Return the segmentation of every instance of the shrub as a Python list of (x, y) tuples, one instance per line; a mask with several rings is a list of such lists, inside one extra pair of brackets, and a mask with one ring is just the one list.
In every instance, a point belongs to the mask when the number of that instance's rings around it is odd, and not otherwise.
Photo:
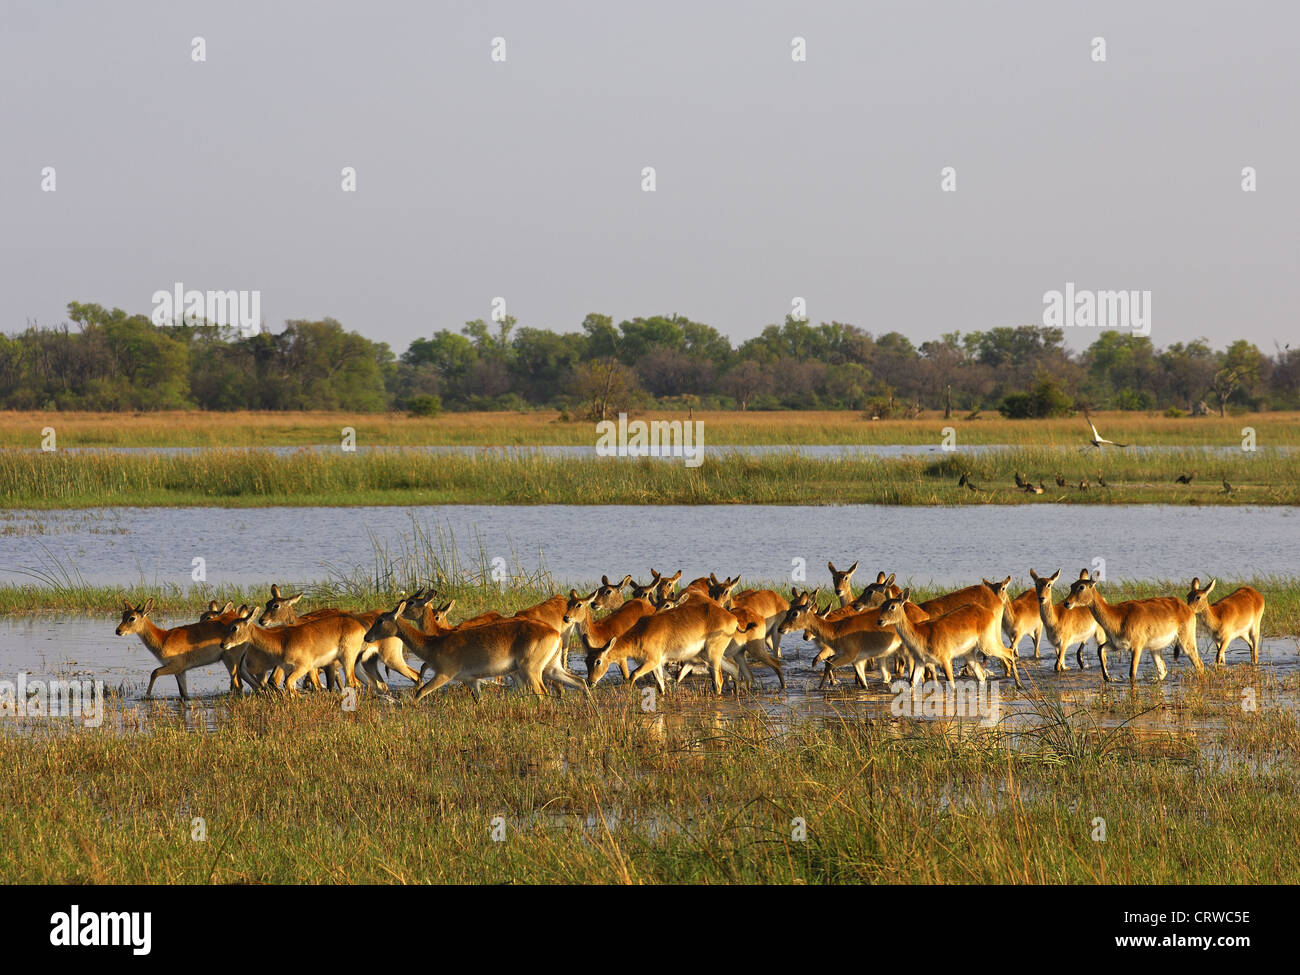
[(407, 402), (407, 407), (410, 415), (414, 417), (437, 417), (442, 411), (442, 402), (440, 396), (429, 394), (422, 394), (411, 397)]

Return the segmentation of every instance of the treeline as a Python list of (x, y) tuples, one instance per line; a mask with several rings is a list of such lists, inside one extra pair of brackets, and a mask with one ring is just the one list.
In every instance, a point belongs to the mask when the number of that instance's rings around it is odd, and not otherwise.
[(674, 314), (614, 322), (608, 315), (588, 314), (577, 331), (563, 332), (478, 320), (416, 340), (401, 355), (330, 320), (287, 322), (284, 331), (243, 336), (236, 330), (207, 325), (155, 326), (148, 317), (76, 302), (69, 304), (70, 323), (0, 336), (0, 408), (28, 410), (324, 410), (383, 411), (496, 410), (548, 406), (586, 415), (659, 403), (709, 409), (850, 409), (876, 416), (900, 416), (919, 409), (998, 410), (1013, 416), (1053, 415), (1083, 404), (1102, 410), (1300, 409), (1300, 350), (1276, 349), (1269, 355), (1242, 338), (1216, 350), (1205, 339), (1158, 348), (1149, 339), (1123, 330), (1099, 330), (1095, 342), (1078, 354), (1065, 349), (1063, 329), (1032, 326), (948, 333), (918, 346), (898, 332), (873, 333), (839, 322), (812, 324), (789, 318), (736, 347), (713, 327)]

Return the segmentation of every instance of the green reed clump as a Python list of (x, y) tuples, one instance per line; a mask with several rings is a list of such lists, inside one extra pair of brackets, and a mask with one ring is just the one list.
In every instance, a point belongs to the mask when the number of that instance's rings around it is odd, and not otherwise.
[[(488, 451), (465, 455), (402, 448), (355, 452), (302, 449), (282, 454), (255, 450), (212, 450), (167, 454), (52, 453), (0, 451), (0, 494), (7, 508), (59, 508), (128, 505), (247, 506), (475, 503), (490, 504), (1027, 504), (1049, 503), (1300, 504), (1300, 456), (1270, 451), (1215, 456), (1192, 450), (1163, 453), (1108, 452), (1103, 458), (1074, 448), (1030, 448), (976, 455), (953, 454), (938, 458), (815, 458), (792, 450), (758, 457), (723, 451), (691, 469), (678, 460), (650, 458), (566, 458)], [(1027, 495), (1013, 485), (1016, 471), (1047, 486), (1044, 495)], [(957, 485), (961, 473), (968, 473), (979, 489), (971, 491)], [(1192, 485), (1176, 484), (1177, 475), (1195, 472)], [(1068, 481), (1064, 489), (1054, 485), (1057, 472)], [(1077, 488), (1084, 476), (1092, 483), (1089, 491)], [(1098, 474), (1102, 472), (1110, 487), (1100, 488)]]

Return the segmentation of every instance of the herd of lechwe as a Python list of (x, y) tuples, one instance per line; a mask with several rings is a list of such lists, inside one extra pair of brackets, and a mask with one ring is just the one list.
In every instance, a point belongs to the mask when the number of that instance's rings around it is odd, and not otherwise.
[[(1044, 577), (1031, 570), (1034, 587), (1013, 598), (1008, 591), (1011, 579), (981, 582), (918, 604), (884, 572), (855, 595), (851, 584), (858, 562), (841, 571), (829, 562), (835, 598), (822, 607), (818, 590), (793, 590), (790, 600), (770, 589), (737, 590), (739, 578), (701, 577), (678, 591), (681, 572), (640, 585), (629, 575), (583, 594), (570, 590), (508, 616), (493, 611), (452, 624), (453, 599), (440, 605), (433, 590), (418, 590), (389, 610), (360, 612), (321, 608), (298, 617), (295, 607), (303, 595), (284, 595), (275, 585), (263, 610), (212, 602), (199, 621), (167, 630), (149, 620), (153, 599), (136, 606), (126, 600), (117, 635), (137, 634), (161, 665), (151, 673), (147, 695), (160, 676), (175, 675), (182, 697), (189, 697), (184, 675), (192, 668), (222, 662), (230, 676), (230, 690), (282, 688), (293, 694), (304, 677), (319, 690), (322, 670), (328, 681), (358, 688), (357, 664), (372, 689), (388, 691), (379, 666), (414, 681), (416, 702), (452, 680), (468, 684), (477, 698), (481, 682), (507, 676), (542, 696), (548, 686), (590, 688), (615, 664), (631, 685), (649, 673), (663, 691), (667, 663), (678, 664), (677, 682), (695, 672), (709, 673), (715, 692), (722, 693), (726, 674), (740, 686), (753, 684), (752, 663), (773, 668), (784, 688), (780, 636), (799, 630), (820, 649), (814, 662), (823, 664), (822, 685), (835, 682), (835, 669), (850, 667), (863, 688), (872, 669), (888, 684), (893, 671), (917, 681), (941, 671), (950, 683), (963, 670), (984, 682), (986, 660), (997, 660), (1019, 687), (1018, 646), (1029, 636), (1037, 660), (1043, 635), (1056, 650), (1055, 669), (1063, 672), (1071, 646), (1080, 669), (1087, 641), (1096, 643), (1103, 679), (1109, 680), (1108, 649), (1130, 652), (1130, 678), (1135, 681), (1143, 652), (1152, 651), (1160, 679), (1167, 674), (1161, 651), (1172, 645), (1202, 671), (1197, 645), (1198, 618), (1212, 636), (1220, 665), (1232, 640), (1244, 638), (1257, 664), (1265, 599), (1256, 590), (1244, 586), (1214, 603), (1208, 601), (1216, 580), (1202, 587), (1196, 578), (1184, 600), (1168, 596), (1109, 603), (1084, 569), (1059, 604), (1052, 599), (1060, 571)], [(575, 630), (585, 653), (586, 681), (569, 670), (569, 642)], [(407, 663), (407, 653), (423, 662), (419, 673)]]

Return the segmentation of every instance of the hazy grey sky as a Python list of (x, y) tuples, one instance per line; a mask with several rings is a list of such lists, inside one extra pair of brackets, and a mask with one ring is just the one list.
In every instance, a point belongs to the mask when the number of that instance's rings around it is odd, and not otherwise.
[[(179, 282), (196, 289), (260, 289), (266, 323), (329, 316), (402, 352), (412, 338), (488, 315), (498, 295), (522, 324), (572, 331), (590, 310), (622, 317), (676, 312), (712, 324), (738, 341), (785, 317), (794, 296), (805, 297), (811, 321), (838, 319), (878, 332), (896, 329), (919, 341), (946, 332), (1039, 322), (1049, 288), (1150, 289), (1155, 344), (1206, 336), (1217, 346), (1244, 335), (1265, 348), (1300, 337), (1294, 312), (1300, 240), (1300, 4), (1278, 2), (894, 3), (35, 3), (0, 1), (0, 222), (0, 330), (61, 321), (69, 299), (149, 312), (152, 293)], [(357, 168), (357, 193), (341, 192), (342, 167)], [(942, 167), (956, 167), (957, 192), (940, 192)], [(1257, 168), (1258, 191), (1241, 191), (1242, 167)], [(656, 167), (657, 191), (641, 191), (641, 167)], [(806, 37), (807, 62), (791, 61), (792, 37)], [(56, 167), (57, 191), (41, 192), (41, 169)], [(1096, 329), (1068, 329), (1072, 346), (1091, 343)], [(205, 38), (207, 62), (191, 61), (192, 37)], [(505, 38), (507, 61), (491, 60), (492, 38)], [(1095, 36), (1106, 41), (1106, 62), (1091, 60)]]

